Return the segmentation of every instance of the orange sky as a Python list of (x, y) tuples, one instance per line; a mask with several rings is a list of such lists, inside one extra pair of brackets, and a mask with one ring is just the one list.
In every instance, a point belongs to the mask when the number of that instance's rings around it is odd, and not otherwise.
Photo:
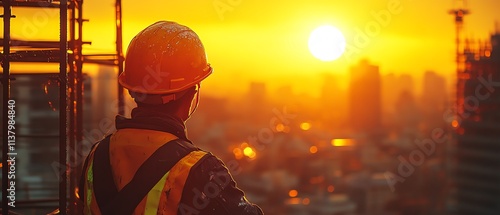
[[(148, 25), (158, 20), (172, 20), (191, 27), (199, 34), (206, 47), (209, 61), (215, 69), (214, 75), (207, 80), (204, 88), (212, 93), (221, 94), (230, 91), (244, 92), (250, 80), (270, 82), (271, 88), (287, 84), (293, 85), (296, 92), (304, 92), (311, 88), (315, 95), (319, 90), (318, 81), (323, 73), (339, 74), (339, 85), (346, 87), (348, 82), (347, 73), (350, 65), (365, 57), (380, 66), (382, 75), (391, 72), (413, 74), (418, 80), (425, 70), (434, 70), (449, 77), (454, 73), (454, 31), (453, 18), (445, 12), (453, 6), (451, 0), (440, 1), (424, 0), (381, 0), (349, 1), (345, 0), (283, 1), (243, 0), (200, 0), (166, 1), (156, 0), (152, 1), (124, 1), (123, 6), (125, 48), (134, 35)], [(84, 15), (91, 20), (84, 25), (84, 39), (94, 43), (85, 49), (89, 53), (113, 51), (114, 39), (114, 0), (102, 0), (100, 1), (85, 1)], [(358, 50), (349, 60), (346, 56), (332, 62), (323, 62), (313, 57), (309, 52), (307, 45), (308, 36), (314, 28), (326, 24), (330, 24), (340, 29), (345, 35), (350, 50)], [(57, 12), (15, 9), (14, 13), (19, 17), (13, 20), (13, 36), (49, 39), (58, 37), (57, 20)], [(486, 39), (494, 29), (494, 20), (500, 20), (500, 14), (496, 10), (500, 5), (500, 0), (477, 0), (467, 4), (472, 13), (466, 19), (466, 35), (472, 37)], [(380, 28), (379, 33), (365, 38), (367, 42), (361, 47), (357, 41), (368, 26), (373, 25), (378, 20), (371, 14), (388, 11), (390, 3), (399, 5), (397, 14), (392, 13), (389, 21), (383, 25), (377, 24)], [(14, 66), (13, 70), (24, 66)]]

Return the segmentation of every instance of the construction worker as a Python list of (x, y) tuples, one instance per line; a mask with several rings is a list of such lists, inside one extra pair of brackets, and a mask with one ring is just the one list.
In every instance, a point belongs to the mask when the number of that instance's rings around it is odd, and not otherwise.
[(185, 122), (198, 106), (200, 82), (212, 73), (212, 68), (207, 62), (204, 48), (198, 36), (189, 28), (174, 22), (160, 21), (149, 26), (137, 34), (132, 40), (127, 51), (124, 71), (119, 77), (119, 83), (128, 90), (138, 106), (131, 111), (131, 118), (116, 116), (116, 131), (94, 145), (85, 162), (79, 190), (79, 194), (84, 203), (84, 214), (163, 214), (167, 215), (184, 214), (215, 215), (264, 214), (259, 207), (247, 201), (242, 191), (238, 189), (226, 166), (217, 157), (194, 146), (186, 135)]

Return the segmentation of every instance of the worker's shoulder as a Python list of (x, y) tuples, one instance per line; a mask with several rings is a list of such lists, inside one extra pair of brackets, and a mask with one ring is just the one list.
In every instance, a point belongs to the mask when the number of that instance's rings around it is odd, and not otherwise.
[(234, 184), (234, 180), (230, 172), (231, 172), (221, 159), (209, 152), (207, 152), (205, 156), (201, 159), (192, 167), (186, 182), (186, 187), (191, 187), (187, 190), (192, 190), (191, 188), (196, 187), (200, 189), (205, 189), (204, 185), (215, 183), (219, 185), (221, 189), (225, 189), (226, 186), (230, 184)]
[(223, 172), (227, 173), (232, 172), (234, 172), (229, 170), (232, 168), (227, 168), (230, 167), (235, 167), (233, 166), (239, 167), (236, 165), (232, 165), (230, 164), (234, 164), (230, 161), (227, 166), (220, 158), (211, 153), (207, 151), (204, 151), (201, 149), (198, 150), (205, 152), (206, 154), (203, 158), (198, 161), (193, 167), (194, 171), (202, 175), (211, 174), (218, 172)]

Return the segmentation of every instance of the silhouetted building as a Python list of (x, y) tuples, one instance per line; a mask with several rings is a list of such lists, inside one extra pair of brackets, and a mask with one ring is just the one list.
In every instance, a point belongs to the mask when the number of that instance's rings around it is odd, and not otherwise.
[(415, 133), (419, 122), (421, 122), (420, 113), (413, 94), (406, 90), (401, 92), (395, 106), (396, 112), (395, 122), (399, 131), (406, 132)]
[(321, 119), (327, 127), (334, 129), (334, 128), (338, 128), (345, 124), (348, 119), (348, 111), (347, 96), (345, 90), (340, 89), (338, 82), (339, 77), (335, 75), (329, 74), (323, 74), (323, 84), (321, 88), (319, 111), (322, 113)]
[(452, 214), (500, 214), (500, 131), (500, 33), (491, 36), (491, 44), (483, 46), (476, 50), (472, 50), (466, 47), (466, 61), (464, 74), (457, 84), (458, 95), (462, 94), (463, 98), (457, 98), (458, 112), (456, 121), (453, 121), (452, 126), (456, 128), (457, 143), (456, 150), (456, 162), (454, 180), (455, 189), (452, 195), (455, 203), (452, 207)]
[(382, 111), (382, 124), (385, 126), (400, 126), (396, 125), (401, 119), (401, 112), (398, 108), (401, 102), (401, 98), (402, 94), (410, 96), (412, 100), (415, 96), (414, 87), (414, 82), (412, 76), (407, 74), (397, 75), (391, 73), (381, 77), (381, 95), (382, 101), (381, 105)]
[(448, 108), (448, 101), (446, 89), (446, 81), (444, 77), (432, 71), (426, 71), (424, 75), (421, 102), (421, 108), (423, 112), (424, 117), (424, 121), (429, 129), (433, 129), (437, 127), (443, 127), (443, 114), (447, 106)]
[(395, 109), (395, 105), (397, 98), (400, 93), (400, 92), (395, 90), (395, 89), (398, 84), (397, 76), (393, 73), (390, 73), (385, 75), (381, 76), (381, 82), (382, 112), (384, 116), (383, 122), (384, 124), (391, 123), (388, 119), (391, 117), (384, 117), (390, 115), (394, 113)]
[(251, 101), (251, 102), (258, 103), (265, 102), (266, 100), (266, 95), (267, 91), (266, 88), (266, 84), (262, 82), (252, 82), (251, 84), (250, 82), (249, 97)]
[(350, 95), (350, 123), (353, 129), (364, 132), (370, 132), (379, 131), (381, 124), (381, 89), (379, 67), (371, 64), (366, 60), (362, 60), (358, 65), (351, 67)]
[(251, 82), (249, 88), (247, 95), (244, 99), (244, 107), (241, 108), (245, 111), (247, 117), (246, 121), (254, 123), (267, 121), (269, 113), (271, 113), (271, 109), (269, 107), (269, 103), (268, 99), (266, 83), (262, 82)]
[(415, 95), (415, 87), (414, 80), (412, 76), (408, 74), (403, 74), (399, 76), (398, 81), (398, 85), (399, 94), (400, 94), (405, 91), (409, 93), (410, 94)]

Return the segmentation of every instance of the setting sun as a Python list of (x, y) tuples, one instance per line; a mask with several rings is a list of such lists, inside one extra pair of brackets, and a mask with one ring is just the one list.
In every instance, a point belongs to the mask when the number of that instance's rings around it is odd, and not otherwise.
[(336, 28), (332, 26), (328, 25), (324, 25), (317, 28), (310, 34), (308, 45), (309, 49), (313, 56), (323, 61), (332, 61), (337, 59), (344, 53), (346, 45), (346, 41), (342, 33)]

